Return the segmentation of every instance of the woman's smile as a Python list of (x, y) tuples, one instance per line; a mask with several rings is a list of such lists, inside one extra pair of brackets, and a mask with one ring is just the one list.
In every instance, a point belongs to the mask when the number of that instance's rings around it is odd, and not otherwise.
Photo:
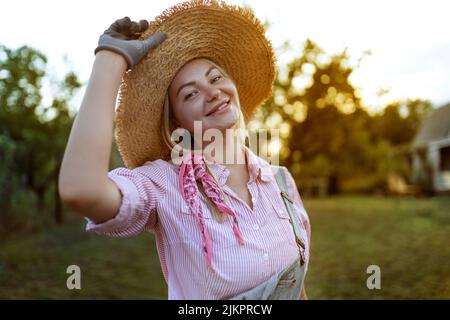
[(208, 118), (210, 116), (214, 116), (222, 114), (227, 112), (230, 108), (231, 103), (229, 99), (228, 101), (220, 106), (214, 111), (211, 112), (207, 114)]

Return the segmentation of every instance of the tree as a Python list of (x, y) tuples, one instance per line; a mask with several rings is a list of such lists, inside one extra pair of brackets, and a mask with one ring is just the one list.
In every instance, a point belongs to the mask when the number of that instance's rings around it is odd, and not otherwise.
[[(45, 70), (47, 59), (43, 54), (32, 48), (24, 46), (14, 50), (0, 45), (0, 131), (4, 143), (0, 145), (1, 162), (8, 160), (9, 172), (3, 172), (1, 190), (4, 194), (6, 189), (11, 190), (9, 197), (0, 199), (0, 205), (3, 211), (12, 209), (12, 203), (17, 202), (15, 198), (25, 193), (30, 207), (35, 206), (30, 199), (32, 194), (36, 199), (36, 212), (42, 217), (47, 210), (46, 196), (50, 190), (55, 191), (52, 197), (54, 205), (53, 211), (55, 222), (62, 223), (62, 212), (57, 191), (57, 174), (72, 120), (68, 110), (68, 103), (74, 93), (81, 85), (73, 72), (69, 72), (59, 86), (58, 91), (53, 93), (53, 100), (49, 106), (43, 106), (41, 93), (43, 80), (47, 75)], [(15, 180), (14, 187), (8, 184)], [(49, 114), (54, 114), (49, 119)]]
[(361, 102), (356, 90), (350, 82), (349, 77), (356, 67), (350, 65), (346, 50), (334, 56), (327, 56), (312, 40), (306, 40), (301, 55), (288, 64), (285, 71), (279, 72), (275, 85), (275, 93), (273, 98), (265, 104), (264, 109), (261, 115), (266, 119), (277, 113), (281, 115), (283, 123), (287, 123), (290, 129), (290, 135), (285, 137), (285, 144), (289, 150), (284, 155), (283, 161), (291, 170), (294, 176), (303, 180), (314, 177), (324, 177), (329, 180), (332, 192), (337, 192), (339, 188), (339, 178), (355, 171), (355, 164), (366, 160), (365, 145), (370, 141), (370, 135), (365, 129), (370, 117), (361, 106)]
[[(432, 105), (428, 102), (419, 100), (410, 100), (394, 102), (387, 106), (381, 115), (370, 116), (362, 104), (357, 89), (352, 85), (350, 78), (367, 52), (353, 66), (345, 50), (335, 55), (328, 55), (311, 40), (306, 40), (300, 54), (285, 66), (279, 66), (274, 88), (274, 94), (256, 114), (260, 127), (271, 128), (276, 127), (280, 128), (283, 141), (280, 156), (282, 164), (287, 166), (300, 185), (318, 178), (324, 179), (327, 183), (329, 193), (339, 193), (344, 185), (353, 179), (362, 185), (367, 181), (365, 188), (376, 188), (384, 186), (386, 175), (390, 170), (407, 171), (404, 151), (415, 135), (424, 116)], [(291, 50), (287, 42), (283, 49)]]
[(410, 143), (416, 134), (423, 119), (432, 106), (430, 102), (418, 99), (413, 100), (397, 101), (386, 106), (381, 114), (374, 116), (372, 123), (372, 128), (375, 140), (384, 140), (388, 141), (395, 146), (406, 145)]

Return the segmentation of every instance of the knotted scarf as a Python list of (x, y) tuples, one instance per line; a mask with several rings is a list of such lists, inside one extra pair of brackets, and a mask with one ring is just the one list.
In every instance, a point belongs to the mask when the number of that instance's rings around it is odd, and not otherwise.
[(244, 240), (238, 225), (237, 217), (235, 213), (224, 200), (222, 193), (220, 192), (220, 188), (215, 180), (206, 169), (206, 165), (203, 155), (193, 152), (188, 152), (182, 159), (179, 169), (179, 185), (182, 196), (188, 204), (190, 208), (197, 218), (202, 236), (203, 244), (203, 248), (206, 258), (208, 266), (214, 271), (212, 264), (212, 240), (205, 224), (203, 212), (200, 203), (200, 193), (196, 181), (200, 181), (207, 196), (217, 207), (219, 211), (228, 215), (232, 218), (232, 229), (235, 236), (240, 244), (244, 245)]

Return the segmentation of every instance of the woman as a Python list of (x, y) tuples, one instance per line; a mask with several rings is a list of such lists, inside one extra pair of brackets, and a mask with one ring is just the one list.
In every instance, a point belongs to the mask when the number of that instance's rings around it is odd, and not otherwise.
[[(310, 227), (308, 218), (291, 175), (284, 166), (277, 175), (267, 162), (253, 153), (244, 143), (245, 135), (226, 136), (225, 131), (245, 132), (245, 122), (271, 94), (275, 68), (272, 48), (259, 21), (248, 10), (214, 1), (189, 1), (170, 8), (149, 24), (143, 20), (137, 23), (125, 18), (117, 21), (100, 37), (91, 77), (79, 112), (74, 123), (61, 167), (59, 189), (62, 199), (86, 217), (88, 231), (113, 236), (130, 236), (147, 230), (155, 233), (159, 256), (170, 299), (295, 299), (306, 298), (303, 282), (309, 258)], [(116, 138), (120, 153), (127, 167), (108, 171), (114, 115), (116, 119)], [(214, 154), (205, 151), (211, 143), (205, 136), (209, 129), (222, 133), (223, 141), (215, 144)], [(183, 139), (176, 141), (173, 132), (181, 129)], [(119, 91), (119, 105), (115, 116), (114, 105)], [(195, 124), (200, 124), (200, 139), (195, 134)], [(230, 154), (236, 155), (231, 163), (224, 160)], [(284, 196), (280, 196), (280, 188), (285, 188)], [(288, 184), (282, 186), (284, 177)]]

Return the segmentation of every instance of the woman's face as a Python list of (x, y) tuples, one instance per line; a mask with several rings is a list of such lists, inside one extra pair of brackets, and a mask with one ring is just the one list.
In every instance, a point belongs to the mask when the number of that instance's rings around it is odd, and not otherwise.
[(194, 121), (201, 121), (203, 132), (207, 129), (214, 128), (221, 130), (233, 127), (239, 119), (239, 105), (237, 89), (233, 82), (223, 74), (207, 59), (195, 59), (184, 65), (175, 76), (169, 88), (169, 97), (171, 104), (173, 114), (177, 124), (193, 133), (194, 127)]

